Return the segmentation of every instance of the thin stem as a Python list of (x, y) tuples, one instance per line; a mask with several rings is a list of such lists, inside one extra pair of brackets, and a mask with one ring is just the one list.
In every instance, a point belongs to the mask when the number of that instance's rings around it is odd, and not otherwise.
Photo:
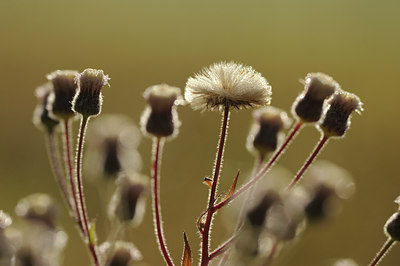
[(153, 142), (153, 160), (152, 164), (153, 186), (152, 192), (153, 196), (153, 214), (155, 225), (156, 236), (158, 241), (159, 247), (163, 257), (168, 266), (174, 265), (170, 255), (168, 251), (163, 232), (162, 223), (160, 204), (159, 193), (159, 186), (158, 184), (160, 176), (159, 173), (159, 169), (161, 161), (162, 148), (163, 144), (161, 138), (155, 138)]
[(274, 258), (279, 246), (280, 242), (278, 239), (275, 239), (270, 251), (263, 265), (266, 266), (270, 265), (270, 264)]
[(311, 154), (305, 163), (294, 178), (293, 179), (287, 188), (288, 192), (289, 191), (294, 188), (294, 187), (299, 181), (305, 172), (309, 167), (326, 143), (329, 138), (329, 137), (323, 135)]
[(224, 111), (223, 116), (220, 136), (216, 158), (214, 172), (213, 177), (213, 181), (209, 196), (208, 209), (207, 216), (206, 218), (202, 235), (202, 241), (201, 262), (201, 266), (205, 266), (208, 265), (210, 259), (209, 254), (209, 238), (210, 230), (212, 222), (213, 215), (214, 213), (213, 208), (215, 201), (215, 197), (217, 190), (218, 182), (220, 174), (222, 162), (227, 131), (229, 118), (229, 105), (226, 105)]
[(81, 168), (82, 162), (83, 147), (84, 143), (85, 133), (89, 117), (82, 115), (80, 128), (78, 136), (78, 142), (76, 156), (76, 162), (75, 160), (76, 165), (75, 169), (76, 169), (77, 192), (77, 196), (79, 200), (79, 209), (81, 213), (81, 217), (83, 221), (84, 229), (87, 239), (87, 244), (94, 262), (94, 265), (98, 266), (100, 265), (95, 245), (95, 239), (92, 239), (90, 232), (87, 212), (86, 209), (85, 201), (83, 193), (82, 172)]
[(76, 186), (73, 171), (72, 157), (71, 146), (71, 130), (70, 126), (71, 124), (71, 120), (66, 118), (63, 122), (64, 127), (63, 128), (64, 144), (65, 164), (65, 168), (67, 172), (67, 178), (70, 183), (71, 192), (73, 200), (73, 209), (75, 214), (75, 218), (78, 225), (80, 229), (84, 236), (85, 236), (85, 232), (83, 227), (78, 201), (76, 194)]
[(378, 265), (382, 258), (388, 253), (390, 249), (393, 245), (395, 242), (395, 240), (389, 237), (384, 244), (380, 250), (374, 258), (369, 265), (369, 266), (373, 266)]
[(231, 197), (224, 200), (214, 206), (213, 208), (215, 211), (221, 208), (229, 203), (237, 197), (246, 191), (251, 187), (261, 178), (266, 174), (278, 159), (280, 156), (288, 146), (302, 127), (303, 123), (299, 120), (292, 129), (291, 131), (284, 142), (281, 146), (274, 154), (266, 165), (249, 181), (234, 193)]
[[(223, 253), (227, 250), (237, 237), (237, 234), (235, 234), (232, 236), (216, 249), (212, 252), (210, 253), (209, 258), (210, 261), (219, 255)], [(227, 254), (226, 252), (225, 254)]]
[(68, 210), (74, 212), (74, 203), (66, 182), (64, 174), (63, 174), (57, 147), (56, 138), (55, 140), (54, 132), (46, 132), (45, 136), (46, 140), (46, 144), (49, 158), (51, 169), (52, 167), (53, 174), (60, 189), (67, 205)]
[[(243, 223), (247, 204), (250, 202), (252, 197), (253, 191), (255, 187), (253, 185), (246, 193), (244, 201), (242, 203), (239, 214), (237, 222), (235, 227), (234, 234), (238, 234), (237, 233), (240, 229)], [(252, 178), (260, 169), (264, 160), (264, 156), (259, 156), (255, 161), (251, 177), (249, 178)], [(224, 256), (220, 259), (219, 265), (225, 265), (229, 258), (229, 256), (231, 252), (229, 252), (231, 251), (225, 252)], [(229, 247), (228, 247), (226, 248), (231, 248)]]

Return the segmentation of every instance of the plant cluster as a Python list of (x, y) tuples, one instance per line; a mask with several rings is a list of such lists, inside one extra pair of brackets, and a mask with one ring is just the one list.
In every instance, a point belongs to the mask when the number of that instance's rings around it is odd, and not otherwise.
[[(332, 208), (337, 200), (348, 197), (354, 185), (346, 172), (331, 163), (323, 162), (312, 164), (329, 140), (343, 138), (349, 129), (352, 112), (362, 112), (362, 103), (357, 96), (342, 89), (332, 77), (322, 73), (309, 73), (303, 81), (304, 89), (295, 100), (292, 107), (293, 120), (283, 110), (270, 106), (271, 96), (271, 87), (266, 79), (251, 67), (231, 62), (222, 62), (211, 65), (188, 79), (183, 96), (180, 89), (166, 84), (155, 85), (146, 89), (143, 94), (147, 106), (140, 119), (141, 133), (153, 140), (151, 178), (140, 173), (140, 155), (136, 150), (140, 137), (137, 127), (124, 117), (109, 115), (96, 119), (88, 133), (88, 150), (86, 163), (96, 176), (103, 176), (112, 183), (115, 189), (110, 198), (107, 212), (111, 226), (107, 239), (100, 244), (96, 233), (95, 220), (89, 219), (86, 205), (82, 178), (83, 150), (89, 121), (102, 113), (102, 88), (109, 86), (108, 77), (102, 70), (86, 69), (82, 72), (67, 70), (57, 70), (47, 76), (48, 82), (36, 89), (36, 93), (39, 103), (34, 113), (34, 124), (44, 131), (51, 167), (70, 215), (74, 220), (95, 266), (131, 265), (143, 258), (136, 245), (122, 237), (127, 227), (140, 225), (144, 212), (146, 195), (151, 194), (155, 234), (160, 253), (166, 264), (170, 266), (175, 264), (168, 250), (161, 215), (160, 182), (160, 168), (164, 146), (178, 136), (178, 130), (181, 125), (177, 112), (178, 107), (188, 103), (194, 110), (213, 111), (221, 114), (222, 119), (215, 161), (211, 176), (203, 179), (209, 190), (207, 203), (196, 224), (201, 240), (199, 265), (205, 266), (218, 261), (219, 265), (270, 265), (284, 247), (299, 236), (307, 226), (332, 215)], [(22, 199), (16, 208), (16, 215), (26, 221), (25, 227), (18, 229), (11, 227), (12, 220), (8, 214), (0, 211), (0, 265), (59, 265), (68, 236), (56, 224), (57, 208), (51, 198), (44, 194), (35, 194)], [(254, 156), (254, 168), (250, 177), (237, 189), (239, 170), (233, 180), (229, 192), (222, 197), (218, 192), (231, 112), (245, 108), (255, 108), (253, 115), (254, 122), (247, 140), (247, 148)], [(273, 178), (267, 174), (303, 128), (308, 125), (313, 126), (320, 131), (321, 137), (316, 146), (292, 180), (283, 186), (273, 182), (259, 182)], [(210, 248), (212, 224), (215, 214), (240, 196), (242, 205), (237, 214), (236, 226), (231, 236), (214, 250)], [(370, 265), (376, 265), (396, 241), (400, 241), (400, 212), (396, 212), (384, 226), (388, 239)], [(184, 233), (184, 246), (181, 265), (192, 265), (192, 253), (188, 239)], [(81, 119), (74, 157), (72, 150), (72, 128), (77, 116)], [(357, 265), (353, 260), (338, 260), (335, 265)], [(299, 184), (308, 169), (308, 177)], [(284, 131), (291, 127), (285, 137)]]

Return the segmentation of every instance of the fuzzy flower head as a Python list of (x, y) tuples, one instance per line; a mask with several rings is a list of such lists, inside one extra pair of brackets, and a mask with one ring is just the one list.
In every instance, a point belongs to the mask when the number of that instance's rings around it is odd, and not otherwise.
[(194, 76), (189, 78), (186, 84), (185, 96), (186, 101), (190, 103), (193, 109), (197, 110), (216, 109), (220, 110), (227, 106), (239, 109), (246, 107), (261, 107), (269, 104), (271, 96), (271, 87), (266, 80), (260, 73), (255, 71), (252, 67), (230, 62), (220, 62), (205, 68), (199, 73)]
[(59, 124), (59, 121), (52, 118), (49, 114), (48, 108), (47, 108), (49, 96), (50, 94), (53, 90), (53, 84), (50, 82), (38, 87), (35, 92), (35, 94), (39, 102), (37, 106), (34, 111), (33, 117), (33, 121), (34, 125), (38, 127), (39, 129), (44, 130), (50, 133), (52, 133), (57, 125)]
[(319, 126), (324, 135), (328, 137), (343, 137), (350, 125), (350, 119), (351, 115), (354, 111), (360, 114), (363, 110), (362, 105), (363, 105), (358, 96), (354, 94), (341, 90), (340, 89), (333, 97), (329, 102), (329, 105), (325, 112), (324, 116)]
[(148, 104), (148, 105), (141, 118), (141, 127), (144, 134), (147, 135), (159, 137), (165, 137), (176, 136), (180, 124), (176, 110), (176, 106), (181, 102), (181, 91), (179, 88), (165, 84), (158, 84), (150, 87), (146, 89), (143, 95)]
[(48, 104), (48, 109), (51, 115), (60, 119), (65, 119), (73, 117), (74, 113), (72, 109), (72, 101), (74, 96), (76, 92), (77, 86), (75, 83), (75, 76), (78, 72), (74, 70), (57, 70), (47, 75), (47, 79), (52, 82), (53, 86), (53, 92), (50, 94)]
[(2, 211), (4, 210), (0, 210), (0, 232), (8, 227), (12, 224), (12, 220), (10, 216), (6, 213)]
[(76, 75), (75, 80), (78, 86), (78, 90), (73, 100), (73, 110), (85, 116), (94, 116), (98, 115), (101, 111), (102, 100), (101, 89), (105, 86), (109, 86), (108, 80), (109, 80), (108, 75), (104, 75), (103, 70), (99, 70), (88, 68), (81, 73)]
[(304, 81), (304, 90), (297, 98), (293, 105), (293, 114), (304, 122), (308, 122), (310, 123), (318, 121), (320, 119), (323, 112), (324, 103), (325, 99), (329, 98), (333, 94), (340, 89), (340, 85), (331, 77), (323, 73), (318, 72), (316, 73), (308, 73)]

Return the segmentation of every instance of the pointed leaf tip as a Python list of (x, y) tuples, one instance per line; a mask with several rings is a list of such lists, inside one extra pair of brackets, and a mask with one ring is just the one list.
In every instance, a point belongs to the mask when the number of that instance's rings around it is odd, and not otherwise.
[(192, 264), (192, 258), (191, 249), (186, 235), (184, 232), (184, 250), (182, 260), (182, 266), (191, 266)]
[(239, 169), (234, 180), (231, 187), (229, 192), (224, 199), (225, 200), (229, 199), (233, 194), (235, 191), (235, 187), (236, 189), (237, 182), (240, 172), (240, 171)]
[(211, 179), (207, 177), (205, 177), (203, 182), (211, 189), (212, 187), (212, 183), (213, 185), (212, 179)]

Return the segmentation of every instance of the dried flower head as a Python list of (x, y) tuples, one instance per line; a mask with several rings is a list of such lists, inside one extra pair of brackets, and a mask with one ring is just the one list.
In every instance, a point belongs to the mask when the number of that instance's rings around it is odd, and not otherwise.
[(220, 62), (205, 68), (199, 73), (194, 76), (189, 78), (186, 84), (185, 95), (186, 101), (190, 103), (193, 109), (198, 110), (213, 109), (223, 109), (224, 106), (234, 107), (238, 109), (249, 106), (252, 107), (261, 107), (269, 104), (271, 96), (271, 87), (262, 75), (249, 66), (245, 66), (232, 62)]
[(55, 222), (58, 212), (58, 208), (50, 197), (46, 194), (36, 193), (38, 194), (32, 194), (20, 200), (17, 205), (15, 211), (18, 216), (30, 221), (40, 222), (46, 225), (51, 228), (55, 228), (56, 224)]
[(323, 118), (319, 125), (319, 127), (325, 136), (330, 137), (343, 137), (350, 125), (350, 120), (351, 114), (355, 111), (360, 114), (362, 110), (363, 112), (362, 103), (357, 95), (353, 94), (342, 90), (339, 90), (333, 97), (329, 102), (329, 106), (326, 110)]
[(305, 213), (309, 221), (318, 221), (327, 217), (333, 216), (336, 212), (336, 204), (339, 199), (346, 199), (352, 196), (355, 189), (355, 185), (350, 174), (344, 169), (328, 161), (318, 161), (310, 168), (304, 181), (304, 186), (307, 191), (309, 196), (305, 208)]
[(0, 210), (0, 232), (8, 227), (12, 224), (12, 220), (10, 216), (6, 213), (2, 211), (4, 210)]
[(49, 96), (53, 89), (53, 83), (49, 82), (39, 87), (35, 90), (35, 94), (38, 99), (39, 102), (37, 106), (34, 111), (33, 118), (33, 122), (38, 128), (46, 131), (50, 133), (54, 131), (55, 127), (59, 124), (59, 121), (49, 116), (49, 112), (47, 108), (48, 100)]
[(144, 213), (145, 208), (144, 203), (146, 193), (148, 189), (148, 177), (135, 173), (124, 173), (118, 178), (117, 183), (117, 189), (112, 198), (109, 207), (108, 213), (111, 220), (117, 219), (120, 223), (128, 223), (134, 226), (138, 225), (142, 220)]
[(304, 82), (305, 88), (303, 92), (299, 95), (293, 105), (293, 114), (304, 122), (314, 122), (319, 121), (323, 112), (324, 101), (336, 91), (340, 89), (339, 84), (331, 77), (325, 74), (321, 73), (309, 73), (306, 77)]
[(87, 142), (88, 146), (86, 160), (87, 158), (89, 163), (85, 164), (93, 177), (117, 178), (120, 173), (124, 171), (132, 172), (133, 171), (140, 171), (142, 161), (140, 153), (137, 150), (141, 137), (140, 131), (130, 118), (122, 115), (106, 114), (96, 119), (88, 129), (87, 136)]
[(77, 86), (75, 82), (75, 76), (78, 72), (74, 70), (57, 70), (47, 75), (47, 79), (51, 81), (53, 85), (53, 91), (50, 95), (48, 105), (48, 109), (53, 116), (62, 119), (66, 119), (74, 116), (74, 113), (72, 109), (72, 101), (74, 96), (76, 92)]
[(399, 241), (400, 241), (400, 196), (396, 198), (396, 199), (394, 202), (399, 205), (399, 210), (390, 217), (387, 221), (384, 227), (384, 230), (386, 234), (394, 240)]
[(142, 260), (142, 254), (132, 242), (119, 241), (113, 242), (115, 243), (106, 242), (101, 245), (99, 249), (104, 261), (106, 266), (129, 266), (133, 262)]
[(290, 125), (291, 121), (290, 120), (285, 112), (275, 107), (270, 106), (264, 108), (258, 109), (253, 112), (253, 117), (255, 121), (253, 126), (247, 139), (247, 147), (250, 152), (256, 152), (259, 156), (264, 157), (268, 153), (273, 152), (281, 141), (283, 137), (282, 130)]
[(177, 130), (180, 125), (176, 110), (176, 105), (181, 99), (181, 92), (179, 88), (167, 85), (168, 84), (161, 84), (152, 86), (146, 89), (143, 95), (149, 106), (146, 109), (141, 118), (141, 127), (144, 134), (149, 134), (158, 137), (169, 137), (177, 134)]
[(99, 70), (88, 68), (81, 73), (76, 75), (75, 80), (78, 86), (78, 90), (73, 100), (73, 110), (78, 113), (84, 116), (94, 116), (99, 115), (101, 111), (102, 101), (102, 97), (101, 90), (105, 85), (109, 86), (108, 80), (109, 80), (108, 75), (104, 75), (103, 70)]
[(272, 190), (269, 190), (264, 194), (256, 205), (251, 209), (247, 212), (246, 217), (248, 222), (254, 227), (260, 227), (264, 225), (265, 217), (266, 219), (267, 212), (271, 206), (280, 200), (280, 198), (279, 194)]

